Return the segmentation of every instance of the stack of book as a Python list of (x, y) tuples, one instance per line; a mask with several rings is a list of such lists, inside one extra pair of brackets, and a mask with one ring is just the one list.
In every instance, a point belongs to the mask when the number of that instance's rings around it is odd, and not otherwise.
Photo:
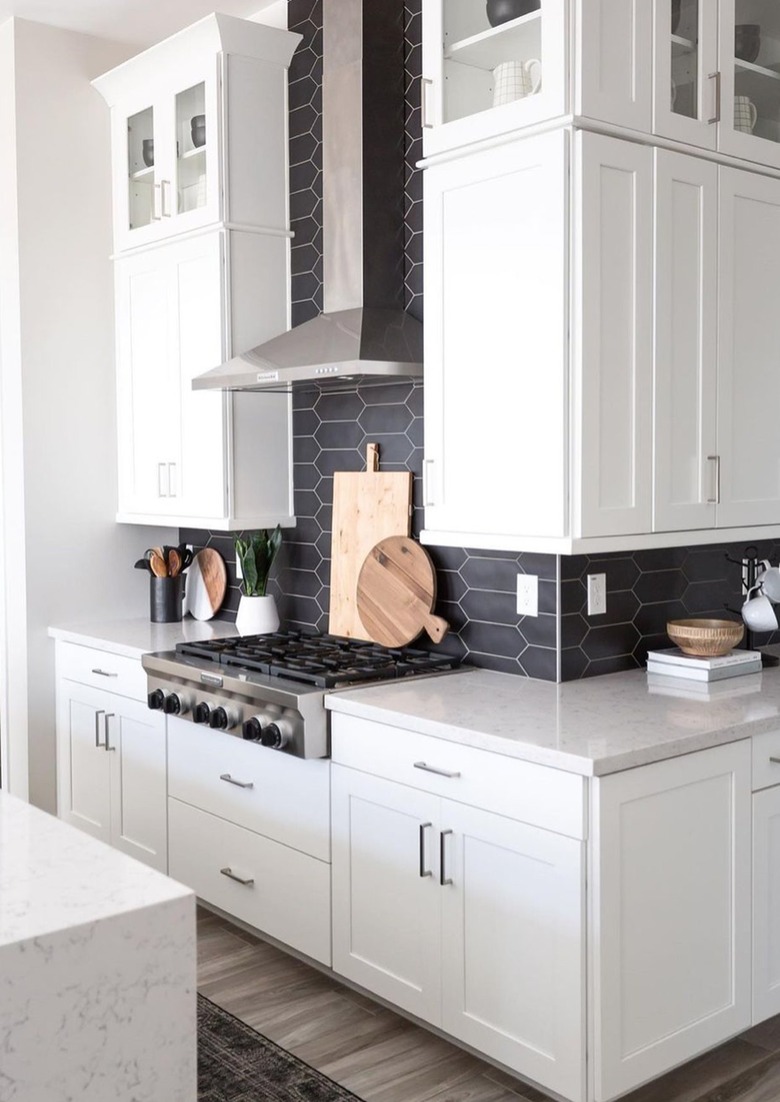
[(726, 656), (712, 657), (689, 656), (676, 647), (648, 653), (647, 667), (648, 673), (686, 680), (706, 683), (724, 680), (758, 672), (762, 669), (761, 653), (757, 651), (735, 650)]

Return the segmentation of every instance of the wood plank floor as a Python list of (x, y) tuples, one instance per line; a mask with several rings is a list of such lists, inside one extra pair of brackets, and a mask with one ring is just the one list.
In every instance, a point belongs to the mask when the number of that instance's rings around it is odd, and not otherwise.
[[(199, 990), (207, 997), (368, 1102), (549, 1102), (548, 1096), (516, 1080), (402, 1018), (369, 999), (204, 909), (198, 910)], [(780, 1016), (765, 1023), (624, 1098), (624, 1102), (780, 1102)]]

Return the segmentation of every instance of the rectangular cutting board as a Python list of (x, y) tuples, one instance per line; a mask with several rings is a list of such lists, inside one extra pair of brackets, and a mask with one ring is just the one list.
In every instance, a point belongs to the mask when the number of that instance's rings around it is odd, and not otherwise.
[(329, 626), (330, 634), (362, 639), (368, 638), (357, 611), (357, 580), (364, 560), (376, 543), (390, 536), (410, 536), (411, 529), (412, 472), (379, 472), (379, 445), (369, 444), (367, 448), (367, 470), (363, 472), (338, 472), (334, 473)]

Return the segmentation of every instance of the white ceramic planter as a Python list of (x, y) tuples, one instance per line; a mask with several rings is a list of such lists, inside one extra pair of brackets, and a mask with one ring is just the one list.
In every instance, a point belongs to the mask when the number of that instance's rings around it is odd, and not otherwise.
[(271, 633), (278, 629), (280, 622), (274, 596), (270, 595), (249, 597), (241, 594), (236, 621), (237, 630), (241, 636)]

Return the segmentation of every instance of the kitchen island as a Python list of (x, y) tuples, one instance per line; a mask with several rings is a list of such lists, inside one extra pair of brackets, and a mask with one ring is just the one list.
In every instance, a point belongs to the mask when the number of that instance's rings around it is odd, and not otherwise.
[(0, 1038), (0, 1098), (7, 1102), (190, 1102), (196, 1100), (195, 897), (191, 891), (26, 803), (0, 792)]

